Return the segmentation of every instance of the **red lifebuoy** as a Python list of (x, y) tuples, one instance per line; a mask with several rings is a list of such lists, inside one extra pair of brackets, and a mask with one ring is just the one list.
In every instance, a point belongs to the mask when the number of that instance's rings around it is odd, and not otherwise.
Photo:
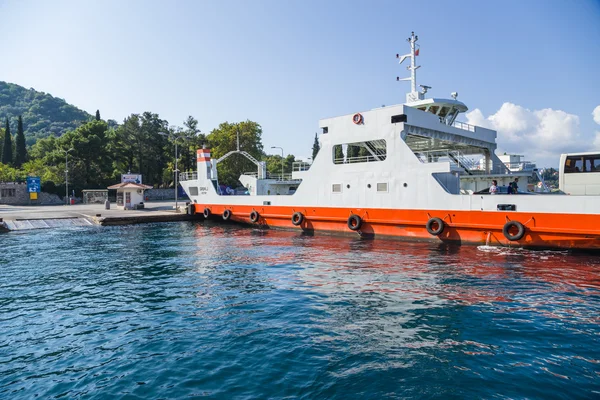
[(362, 124), (363, 122), (363, 117), (360, 113), (356, 113), (355, 115), (354, 113), (353, 120), (354, 124)]

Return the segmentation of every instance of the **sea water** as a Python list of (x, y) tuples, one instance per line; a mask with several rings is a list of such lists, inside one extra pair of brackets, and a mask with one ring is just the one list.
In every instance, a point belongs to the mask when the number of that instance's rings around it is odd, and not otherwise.
[(53, 229), (0, 235), (0, 399), (64, 398), (137, 399), (222, 398), (226, 399), (283, 398), (600, 398), (600, 261), (597, 255), (378, 240), (257, 230), (251, 228), (183, 222), (132, 226)]

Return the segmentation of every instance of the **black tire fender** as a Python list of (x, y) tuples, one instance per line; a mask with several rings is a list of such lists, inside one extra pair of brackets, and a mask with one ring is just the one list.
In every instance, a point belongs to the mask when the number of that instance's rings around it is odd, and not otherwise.
[(188, 207), (188, 214), (191, 215), (195, 215), (196, 213), (196, 208), (194, 204), (189, 204)]
[(249, 217), (251, 222), (254, 223), (258, 222), (260, 215), (257, 211), (253, 210), (250, 214), (250, 216)]
[(223, 211), (222, 218), (225, 221), (229, 221), (232, 215), (232, 214), (231, 210), (227, 209)]
[(298, 226), (302, 224), (304, 220), (304, 215), (300, 212), (295, 212), (292, 216), (291, 220), (293, 225)]
[(210, 217), (211, 214), (210, 209), (206, 208), (203, 211), (203, 215), (206, 219)]
[[(440, 235), (444, 230), (445, 226), (445, 224), (442, 219), (441, 219), (437, 217), (433, 217), (428, 220), (425, 227), (429, 234), (436, 236)], [(437, 229), (433, 227), (437, 225)]]
[(362, 224), (362, 220), (361, 217), (355, 214), (351, 214), (348, 218), (347, 223), (349, 229), (355, 231), (359, 230)]
[[(517, 221), (509, 221), (504, 225), (503, 229), (503, 233), (506, 238), (510, 241), (517, 241), (521, 239), (522, 239), (525, 234), (525, 226), (521, 223)], [(509, 231), (513, 228), (517, 227), (517, 233), (513, 234)]]

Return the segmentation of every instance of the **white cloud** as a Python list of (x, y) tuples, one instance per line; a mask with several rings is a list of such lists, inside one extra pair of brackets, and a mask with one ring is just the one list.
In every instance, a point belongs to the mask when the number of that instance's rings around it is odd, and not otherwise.
[(595, 138), (593, 143), (593, 147), (592, 151), (596, 151), (596, 150), (600, 151), (600, 131), (597, 131), (595, 135)]
[(594, 109), (592, 113), (594, 121), (598, 124), (600, 124), (600, 105)]
[[(476, 109), (466, 114), (467, 123), (496, 130), (498, 134), (497, 140), (498, 148), (498, 153), (505, 152), (520, 154), (524, 154), (527, 160), (536, 162), (540, 166), (557, 166), (561, 153), (581, 151), (587, 151), (590, 145), (589, 139), (585, 140), (581, 135), (579, 117), (561, 110), (545, 109), (532, 111), (506, 101), (496, 113), (486, 118), (480, 110)], [(600, 107), (597, 107), (598, 115), (600, 120)], [(595, 139), (600, 142), (600, 135)]]

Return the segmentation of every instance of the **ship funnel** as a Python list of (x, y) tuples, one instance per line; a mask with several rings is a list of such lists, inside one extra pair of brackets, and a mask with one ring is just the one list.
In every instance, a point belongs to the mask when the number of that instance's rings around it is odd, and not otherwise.
[(206, 149), (204, 145), (203, 148), (197, 150), (197, 164), (198, 178), (199, 180), (208, 179), (212, 179), (212, 166), (210, 149)]

